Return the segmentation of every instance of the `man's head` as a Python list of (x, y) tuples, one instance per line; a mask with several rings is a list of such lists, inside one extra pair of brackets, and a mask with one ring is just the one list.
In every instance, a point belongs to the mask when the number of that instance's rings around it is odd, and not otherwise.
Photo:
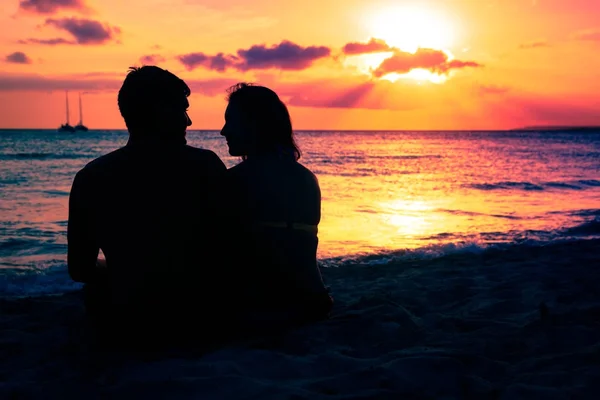
[(185, 137), (186, 128), (192, 124), (187, 113), (189, 105), (187, 98), (191, 92), (185, 82), (170, 72), (155, 66), (145, 66), (141, 67), (131, 67), (118, 94), (118, 103), (119, 109), (131, 136), (142, 138), (179, 139)]

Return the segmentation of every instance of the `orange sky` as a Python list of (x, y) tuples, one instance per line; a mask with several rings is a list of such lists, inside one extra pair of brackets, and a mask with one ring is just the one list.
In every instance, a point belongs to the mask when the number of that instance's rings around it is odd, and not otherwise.
[(190, 112), (194, 129), (213, 129), (222, 127), (225, 89), (236, 81), (252, 81), (275, 89), (289, 106), (296, 129), (499, 129), (538, 124), (600, 124), (600, 0), (306, 0), (300, 1), (258, 0), (3, 0), (0, 12), (0, 128), (54, 128), (64, 122), (64, 90), (70, 90), (72, 123), (77, 123), (77, 92), (83, 92), (85, 124), (92, 128), (125, 128), (116, 104), (116, 95), (129, 65), (156, 64), (177, 74), (192, 87)]

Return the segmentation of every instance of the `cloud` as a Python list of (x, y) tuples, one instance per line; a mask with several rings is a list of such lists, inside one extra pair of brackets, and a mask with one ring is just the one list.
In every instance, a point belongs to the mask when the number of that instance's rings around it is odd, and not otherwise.
[(373, 71), (373, 76), (380, 77), (390, 73), (398, 73), (400, 74), (407, 73), (414, 69), (425, 69), (439, 73), (445, 73), (452, 69), (458, 69), (468, 67), (481, 67), (481, 64), (473, 61), (449, 60), (447, 54), (439, 50), (419, 48), (415, 53), (406, 52), (396, 49), (393, 55), (385, 60)]
[(23, 75), (15, 74), (0, 74), (0, 91), (53, 91), (76, 90), (80, 91), (89, 90), (96, 90), (100, 91), (107, 90), (115, 91), (119, 89), (123, 81), (108, 77), (89, 77), (83, 74), (68, 76), (58, 76), (50, 77), (42, 75), (32, 74)]
[(480, 95), (503, 95), (509, 92), (510, 88), (506, 86), (490, 85), (477, 85), (476, 88), (476, 93)]
[[(33, 74), (22, 74), (0, 73), (0, 92), (24, 91), (35, 92), (62, 91), (66, 90), (81, 91), (110, 92), (116, 93), (120, 88), (126, 75), (126, 72), (109, 72), (101, 71), (99, 72), (90, 72), (79, 74), (52, 76)], [(195, 79), (184, 79), (194, 94), (202, 94), (208, 96), (213, 96), (221, 94), (225, 96), (226, 89), (239, 81), (231, 78), (215, 78), (203, 80)]]
[(67, 44), (96, 45), (105, 43), (117, 39), (121, 32), (120, 27), (112, 26), (108, 24), (93, 20), (72, 17), (58, 19), (50, 18), (45, 21), (44, 26), (51, 26), (68, 33), (73, 37), (73, 41), (63, 38), (58, 38), (44, 39), (32, 38), (19, 40), (19, 43), (24, 44), (58, 45)]
[(586, 29), (588, 30), (584, 30), (576, 32), (572, 35), (572, 39), (580, 41), (585, 41), (600, 42), (600, 29)]
[(233, 67), (238, 60), (237, 57), (221, 53), (211, 56), (201, 52), (196, 52), (194, 53), (190, 53), (178, 56), (177, 59), (185, 66), (187, 70), (193, 70), (201, 66), (205, 68), (222, 72), (229, 67)]
[(22, 64), (30, 64), (33, 62), (32, 61), (25, 53), (21, 52), (15, 52), (10, 54), (5, 57), (5, 61), (9, 63)]
[(78, 44), (101, 44), (114, 39), (118, 35), (122, 32), (119, 27), (113, 27), (107, 24), (103, 24), (94, 20), (74, 18), (63, 18), (61, 19), (47, 19), (45, 24), (50, 25), (62, 30), (66, 31), (72, 35)]
[(163, 56), (156, 54), (148, 54), (150, 55), (145, 55), (141, 57), (140, 58), (140, 62), (145, 65), (153, 65), (162, 62), (166, 61), (166, 60)]
[(72, 40), (69, 40), (62, 38), (40, 39), (32, 38), (28, 38), (30, 39), (23, 39), (18, 41), (19, 44), (31, 44), (52, 45), (73, 44), (77, 44), (77, 42)]
[(201, 52), (190, 53), (178, 56), (178, 59), (189, 71), (201, 66), (202, 67), (222, 72), (229, 68), (231, 68), (241, 71), (268, 69), (274, 68), (285, 70), (302, 70), (311, 66), (316, 60), (330, 56), (331, 51), (328, 47), (322, 46), (313, 46), (303, 47), (289, 41), (285, 40), (280, 43), (275, 45), (269, 46), (263, 44), (259, 45), (254, 45), (247, 49), (239, 49), (235, 55), (220, 53), (211, 56)]
[(371, 38), (369, 42), (365, 43), (359, 42), (351, 42), (346, 44), (342, 49), (343, 53), (347, 55), (355, 55), (373, 53), (390, 51), (394, 49), (388, 45), (385, 41), (375, 38)]
[(302, 70), (308, 68), (315, 60), (330, 56), (331, 50), (324, 46), (316, 46), (302, 47), (289, 41), (282, 41), (281, 43), (270, 47), (263, 45), (255, 45), (246, 50), (238, 50), (238, 56), (244, 61), (238, 68), (243, 70), (277, 68), (285, 70)]
[(68, 10), (87, 11), (88, 8), (84, 0), (21, 0), (18, 7), (22, 10), (42, 14), (52, 14), (62, 9)]
[(519, 48), (522, 49), (530, 49), (541, 48), (550, 47), (549, 43), (546, 41), (536, 41), (532, 42), (526, 43), (520, 45)]

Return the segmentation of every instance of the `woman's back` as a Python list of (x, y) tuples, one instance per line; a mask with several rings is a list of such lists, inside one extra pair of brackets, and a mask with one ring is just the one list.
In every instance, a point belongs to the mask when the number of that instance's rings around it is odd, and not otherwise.
[(330, 310), (332, 301), (324, 287), (317, 263), (318, 227), (321, 215), (321, 196), (318, 182), (313, 173), (299, 163), (300, 151), (295, 142), (290, 115), (285, 105), (271, 89), (239, 82), (228, 90), (228, 104), (225, 114), (225, 123), (220, 134), (226, 138), (230, 155), (241, 157), (244, 161), (228, 171), (230, 195), (228, 208), (233, 218), (232, 235), (228, 240), (232, 245), (233, 275), (238, 283), (236, 291), (242, 294), (243, 301), (252, 310), (276, 308), (295, 315), (300, 314), (300, 319), (324, 318)]
[(254, 282), (250, 292), (265, 294), (267, 298), (277, 297), (280, 301), (287, 300), (295, 302), (307, 297), (322, 296), (326, 291), (318, 268), (316, 255), (318, 246), (317, 227), (320, 220), (321, 196), (318, 182), (314, 174), (295, 160), (276, 157), (262, 157), (245, 161), (228, 171), (234, 201), (238, 204), (239, 218), (243, 227), (240, 238), (245, 248), (243, 260), (238, 261), (245, 264), (247, 279)]

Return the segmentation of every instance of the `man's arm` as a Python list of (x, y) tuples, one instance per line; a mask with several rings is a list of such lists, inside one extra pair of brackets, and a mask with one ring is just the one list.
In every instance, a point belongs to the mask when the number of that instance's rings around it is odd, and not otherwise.
[(74, 281), (83, 282), (88, 282), (91, 274), (95, 268), (99, 251), (99, 247), (95, 235), (96, 229), (93, 225), (93, 220), (90, 213), (92, 206), (90, 199), (91, 199), (87, 184), (80, 171), (75, 177), (72, 187), (69, 200), (69, 214), (67, 235), (68, 243), (68, 254), (67, 258), (68, 270), (70, 276)]

